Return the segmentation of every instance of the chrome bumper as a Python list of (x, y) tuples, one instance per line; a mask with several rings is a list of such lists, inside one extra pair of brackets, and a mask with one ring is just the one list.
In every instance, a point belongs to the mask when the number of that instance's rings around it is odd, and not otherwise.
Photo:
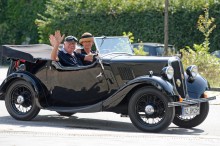
[(212, 96), (214, 97), (205, 98), (193, 99), (192, 98), (184, 100), (181, 102), (170, 102), (168, 103), (168, 107), (182, 106), (186, 106), (199, 103), (206, 102), (213, 100), (217, 99), (216, 98), (216, 96)]

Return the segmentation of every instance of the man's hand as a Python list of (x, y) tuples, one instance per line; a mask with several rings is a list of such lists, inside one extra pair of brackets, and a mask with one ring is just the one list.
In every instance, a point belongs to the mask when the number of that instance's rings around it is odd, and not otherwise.
[(53, 49), (51, 53), (51, 59), (53, 60), (57, 60), (58, 56), (57, 55), (59, 47), (59, 46), (63, 40), (65, 35), (60, 36), (62, 35), (61, 34), (59, 30), (56, 30), (54, 36), (52, 33), (49, 37), (50, 42), (53, 47)]
[(60, 30), (55, 31), (55, 33), (53, 36), (52, 33), (49, 37), (50, 42), (51, 44), (54, 48), (58, 48), (61, 43), (63, 40), (65, 35), (64, 34), (61, 36)]

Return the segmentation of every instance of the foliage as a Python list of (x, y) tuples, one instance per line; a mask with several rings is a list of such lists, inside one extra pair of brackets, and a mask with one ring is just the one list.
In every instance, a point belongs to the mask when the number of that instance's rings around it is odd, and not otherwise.
[[(13, 44), (20, 44), (30, 38), (30, 43), (37, 43), (38, 41), (42, 43), (49, 43), (48, 39), (48, 35), (58, 29), (60, 29), (62, 33), (75, 35), (79, 37), (86, 31), (90, 32), (96, 36), (107, 35), (113, 36), (114, 35), (121, 35), (122, 33), (131, 31), (135, 37), (134, 42), (141, 40), (144, 42), (154, 42), (163, 43), (164, 39), (163, 31), (164, 11), (164, 0), (158, 0), (154, 1), (150, 0), (83, 0), (45, 0), (41, 1), (35, 0), (0, 0), (0, 44), (4, 44), (8, 43)], [(175, 44), (176, 48), (183, 48), (186, 44), (191, 46), (195, 43), (200, 44), (203, 36), (197, 32), (196, 20), (201, 12), (203, 5), (207, 2), (209, 3), (210, 15), (215, 16), (219, 16), (220, 12), (220, 0), (170, 0), (169, 13), (169, 44)], [(216, 17), (215, 22), (217, 26), (213, 34), (214, 37), (210, 38), (210, 52), (220, 48), (220, 30), (218, 27), (220, 23), (220, 17)], [(37, 17), (37, 20), (34, 22)]]
[(185, 68), (193, 64), (198, 66), (199, 72), (200, 74), (208, 80), (212, 88), (213, 87), (219, 87), (220, 85), (220, 80), (219, 76), (220, 70), (220, 62), (219, 58), (216, 57), (207, 52), (207, 51), (201, 43), (200, 45), (194, 44), (193, 48), (196, 50), (191, 49), (190, 47), (186, 47), (186, 51), (185, 49), (181, 49), (181, 52), (183, 56), (182, 60)]
[(214, 20), (214, 18), (209, 18), (209, 14), (208, 7), (206, 4), (204, 11), (205, 14), (204, 15), (200, 15), (198, 21), (198, 29), (202, 32), (205, 37), (205, 39), (203, 43), (199, 45), (198, 44), (194, 44), (193, 46), (194, 50), (187, 46), (186, 49), (182, 49), (181, 52), (183, 56), (182, 60), (185, 67), (186, 67), (192, 64), (197, 65), (199, 69), (199, 73), (203, 76), (210, 82), (211, 86), (215, 86), (219, 87), (220, 85), (220, 80), (219, 76), (220, 70), (220, 60), (214, 56), (209, 53), (209, 37), (216, 25), (213, 24)]
[(127, 32), (129, 33), (123, 32), (123, 36), (128, 36), (129, 38), (130, 43), (133, 43), (134, 41), (134, 37), (132, 32)]
[(0, 3), (0, 13), (1, 11), (0, 18), (0, 35), (1, 33), (0, 40), (0, 44), (12, 44), (33, 43), (37, 43), (39, 38), (38, 36), (37, 27), (35, 24), (35, 20), (37, 17), (37, 13), (42, 13), (45, 9), (44, 4), (46, 0), (41, 1), (37, 0), (28, 1), (26, 0), (2, 0)]
[[(143, 48), (143, 44), (142, 44), (137, 47), (139, 48), (133, 48), (135, 56), (136, 55), (145, 56), (149, 53), (147, 52), (145, 52)], [(134, 41), (134, 37), (132, 32), (127, 32), (129, 33), (123, 32), (123, 36), (128, 36), (129, 38), (130, 43), (133, 43)]]
[(134, 54), (137, 55), (144, 56), (148, 55), (148, 52), (145, 52), (143, 48), (143, 45), (141, 44), (137, 47), (139, 48), (134, 48)]
[(199, 16), (198, 23), (197, 21), (199, 31), (202, 32), (205, 37), (205, 40), (203, 44), (205, 50), (206, 49), (208, 52), (209, 48), (209, 37), (212, 32), (216, 27), (217, 26), (213, 24), (214, 22), (214, 18), (210, 17), (212, 18), (209, 18), (209, 11), (208, 4), (206, 4), (204, 10), (205, 16), (201, 15)]
[[(135, 36), (134, 42), (141, 40), (144, 42), (154, 42), (163, 43), (164, 39), (163, 31), (164, 27), (163, 20), (164, 22), (164, 0), (158, 0), (154, 1), (150, 0), (101, 0), (76, 0), (72, 1), (66, 0), (61, 1), (57, 0), (48, 0), (46, 4), (47, 10), (39, 16), (39, 17), (36, 21), (40, 35), (40, 43), (49, 43), (48, 38), (48, 34), (53, 33), (56, 29), (60, 29), (62, 33), (75, 35), (76, 37), (80, 37), (82, 33), (88, 31), (97, 36), (107, 35), (114, 36), (120, 35), (124, 32), (133, 32), (134, 38)], [(220, 0), (180, 0), (170, 0), (169, 15), (169, 44), (175, 44), (176, 48), (183, 48), (186, 44), (191, 45), (195, 43), (201, 43), (202, 35), (198, 33), (198, 30), (196, 26), (196, 20), (201, 12), (203, 5), (208, 1), (213, 14), (214, 15), (219, 15), (220, 11)], [(216, 29), (215, 36), (210, 41), (210, 51), (220, 48), (220, 29)], [(216, 18), (216, 25), (220, 24), (220, 18)]]

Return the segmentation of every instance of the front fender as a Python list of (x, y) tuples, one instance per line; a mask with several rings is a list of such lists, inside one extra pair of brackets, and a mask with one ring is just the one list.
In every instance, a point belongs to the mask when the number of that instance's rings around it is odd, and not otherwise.
[(33, 75), (27, 72), (15, 72), (13, 73), (8, 76), (7, 77), (2, 83), (0, 87), (1, 99), (2, 100), (6, 99), (5, 98), (5, 95), (7, 91), (6, 91), (8, 87), (13, 81), (17, 80), (21, 79), (19, 80), (24, 80), (31, 84), (31, 85), (33, 88), (35, 92), (35, 97), (37, 105), (41, 108), (43, 108), (40, 103), (39, 101), (44, 100), (45, 102), (46, 92), (45, 94), (45, 89), (43, 89), (42, 83)]
[(203, 93), (210, 88), (209, 87), (207, 80), (202, 77), (202, 76), (198, 74), (194, 80), (193, 81), (189, 81), (188, 79), (188, 75), (186, 73), (185, 75), (187, 88), (189, 97), (195, 99), (196, 99), (200, 98)]
[(162, 78), (155, 76), (149, 77), (151, 76), (142, 76), (137, 78), (136, 78), (128, 82), (117, 91), (110, 97), (106, 99), (103, 103), (103, 109), (107, 109), (111, 107), (113, 107), (120, 103), (128, 93), (134, 89), (139, 86), (153, 86), (168, 96), (172, 96), (177, 95), (179, 94), (174, 90), (172, 83), (171, 85), (168, 81), (162, 79)]

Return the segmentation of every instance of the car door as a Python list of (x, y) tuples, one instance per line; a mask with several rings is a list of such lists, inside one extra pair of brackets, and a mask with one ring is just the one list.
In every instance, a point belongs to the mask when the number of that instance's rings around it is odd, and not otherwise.
[(104, 75), (100, 64), (98, 63), (97, 63), (91, 67), (84, 69), (74, 70), (63, 70), (51, 69), (50, 74), (49, 72), (51, 88), (50, 91), (51, 95), (50, 96), (50, 103), (57, 106), (81, 106), (94, 104), (101, 101), (105, 99), (109, 96), (108, 92), (109, 88)]

